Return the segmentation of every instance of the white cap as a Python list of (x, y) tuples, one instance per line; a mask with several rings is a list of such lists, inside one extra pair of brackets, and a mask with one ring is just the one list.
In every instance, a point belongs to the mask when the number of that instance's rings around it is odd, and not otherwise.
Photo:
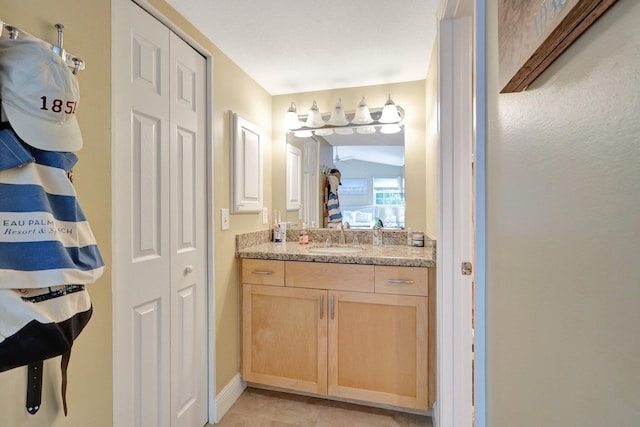
[(0, 100), (10, 124), (19, 137), (29, 145), (46, 151), (75, 151), (82, 148), (82, 137), (75, 115), (79, 100), (79, 85), (76, 78), (61, 58), (45, 42), (23, 39), (0, 39)]

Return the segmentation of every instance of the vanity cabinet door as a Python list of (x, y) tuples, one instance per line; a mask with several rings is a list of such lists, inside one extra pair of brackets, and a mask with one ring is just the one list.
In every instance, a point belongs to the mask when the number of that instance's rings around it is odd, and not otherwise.
[(242, 373), (245, 381), (325, 395), (327, 391), (327, 291), (321, 290), (243, 284), (243, 344)]
[(329, 343), (328, 390), (329, 395), (416, 409), (427, 409), (428, 386), (427, 381), (427, 297), (371, 294), (353, 292), (329, 291)]

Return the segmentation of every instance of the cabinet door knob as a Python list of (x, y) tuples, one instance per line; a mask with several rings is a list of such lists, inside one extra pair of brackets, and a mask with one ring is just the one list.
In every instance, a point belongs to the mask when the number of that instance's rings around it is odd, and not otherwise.
[(189, 274), (193, 272), (193, 266), (191, 265), (187, 265), (184, 270), (185, 274)]

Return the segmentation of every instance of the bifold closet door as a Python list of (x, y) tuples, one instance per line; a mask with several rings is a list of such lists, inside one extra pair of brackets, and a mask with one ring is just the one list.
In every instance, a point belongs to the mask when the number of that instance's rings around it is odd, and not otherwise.
[(113, 66), (115, 130), (113, 165), (114, 235), (113, 247), (114, 301), (114, 425), (138, 427), (159, 426), (203, 426), (207, 421), (206, 320), (206, 210), (205, 100), (205, 60), (158, 21), (132, 2), (118, 1), (114, 25)]
[(171, 71), (170, 80), (171, 120), (170, 125), (171, 247), (171, 389), (172, 427), (201, 427), (207, 419), (207, 357), (206, 274), (207, 270), (206, 179), (206, 129), (205, 122), (206, 60), (172, 32), (170, 42), (170, 57)]

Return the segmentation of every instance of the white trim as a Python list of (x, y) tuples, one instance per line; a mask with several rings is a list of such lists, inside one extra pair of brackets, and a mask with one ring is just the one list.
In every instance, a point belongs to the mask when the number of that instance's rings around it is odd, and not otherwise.
[(209, 256), (208, 269), (208, 284), (207, 288), (208, 310), (208, 397), (209, 411), (208, 415), (209, 423), (213, 423), (217, 416), (217, 399), (215, 395), (216, 387), (216, 343), (215, 280), (215, 237), (214, 218), (215, 213), (214, 199), (215, 191), (214, 184), (215, 160), (214, 111), (213, 87), (214, 83), (214, 59), (210, 54), (206, 54), (207, 66), (207, 75), (206, 90), (208, 94), (207, 99), (207, 109), (209, 116), (207, 122), (207, 135), (208, 147), (207, 158), (208, 174), (207, 178), (208, 188), (208, 216), (207, 221), (208, 241), (207, 248)]
[(475, 126), (475, 178), (474, 182), (475, 246), (475, 278), (474, 301), (475, 305), (474, 314), (475, 337), (474, 348), (474, 427), (486, 427), (486, 421), (486, 128), (487, 124), (486, 95), (486, 7), (485, 1), (476, 0), (474, 7), (474, 47), (475, 57), (474, 72)]
[(217, 416), (212, 422), (210, 419), (210, 423), (218, 423), (242, 394), (247, 387), (247, 383), (243, 381), (240, 373), (237, 373), (221, 391), (215, 398), (215, 412)]
[[(471, 256), (472, 231), (471, 226), (471, 163), (473, 110), (472, 105), (472, 38), (470, 17), (451, 18), (442, 16), (439, 23), (438, 75), (439, 153), (439, 224), (437, 270), (437, 351), (437, 402), (434, 425), (445, 427), (471, 426), (473, 417), (472, 388), (472, 325), (471, 321), (472, 309), (472, 276), (463, 276), (460, 272), (461, 261), (472, 261)], [(443, 13), (450, 8), (444, 6)]]

